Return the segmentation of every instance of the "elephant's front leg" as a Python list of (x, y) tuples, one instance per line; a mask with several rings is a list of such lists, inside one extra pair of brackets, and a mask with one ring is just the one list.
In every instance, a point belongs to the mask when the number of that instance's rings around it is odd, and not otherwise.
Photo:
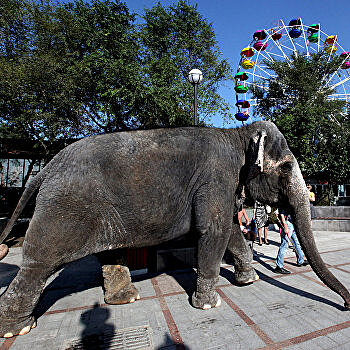
[(235, 269), (235, 279), (238, 284), (246, 284), (251, 283), (258, 280), (259, 277), (252, 266), (253, 255), (251, 250), (248, 246), (247, 242), (244, 237), (242, 233), (238, 224), (233, 224), (232, 231), (228, 245), (228, 250), (232, 256)]
[(215, 289), (215, 286), (218, 281), (220, 266), (229, 238), (229, 233), (226, 229), (224, 233), (222, 221), (219, 215), (214, 215), (214, 216), (209, 223), (198, 230), (200, 235), (198, 246), (198, 258), (197, 283), (196, 290), (192, 297), (192, 303), (195, 308), (208, 309), (212, 307), (216, 307), (221, 304), (221, 300)]

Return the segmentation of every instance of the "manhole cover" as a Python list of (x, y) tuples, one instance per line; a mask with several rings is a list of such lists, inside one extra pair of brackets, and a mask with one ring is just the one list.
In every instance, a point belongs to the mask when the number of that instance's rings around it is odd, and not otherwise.
[(153, 344), (151, 334), (151, 328), (148, 326), (139, 326), (141, 327), (127, 328), (115, 331), (114, 333), (108, 334), (90, 335), (78, 340), (70, 340), (68, 345), (63, 348), (66, 350), (77, 350), (82, 349), (86, 350), (101, 349), (108, 349), (115, 350), (113, 349), (138, 350), (149, 350), (153, 349)]

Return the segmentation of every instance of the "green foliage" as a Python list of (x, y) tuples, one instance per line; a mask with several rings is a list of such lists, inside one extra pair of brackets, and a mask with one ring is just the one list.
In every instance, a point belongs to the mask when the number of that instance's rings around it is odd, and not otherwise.
[(189, 125), (193, 124), (192, 116), (193, 96), (192, 86), (187, 82), (188, 72), (195, 67), (203, 72), (204, 80), (199, 86), (198, 101), (199, 113), (206, 118), (216, 112), (227, 118), (228, 114), (228, 106), (217, 93), (218, 83), (232, 76), (228, 61), (220, 59), (220, 53), (212, 26), (203, 16), (198, 13), (197, 8), (188, 4), (184, 1), (180, 1), (175, 5), (165, 8), (159, 3), (151, 9), (147, 9), (143, 17), (144, 21), (140, 28), (140, 37), (143, 50), (142, 55), (142, 60), (145, 71), (146, 84), (149, 92), (147, 102), (155, 107), (155, 112), (150, 119), (146, 114), (144, 122), (147, 126), (164, 125)]
[(206, 77), (199, 89), (199, 111), (202, 117), (219, 111), (224, 115), (228, 113), (228, 107), (217, 93), (218, 83), (231, 74), (227, 61), (222, 60), (211, 24), (199, 14), (196, 8), (183, 1), (167, 8), (159, 4), (153, 8), (146, 10), (142, 21), (139, 25), (135, 24), (135, 15), (129, 13), (127, 6), (118, 0), (93, 0), (87, 3), (81, 0), (62, 3), (53, 3), (49, 0), (34, 1), (30, 0), (4, 0), (0, 6), (0, 12), (6, 15), (0, 17), (0, 137), (23, 138), (54, 141), (59, 138), (68, 138), (131, 129), (192, 124), (193, 90), (187, 79), (187, 74), (193, 68), (200, 68)]
[(265, 61), (268, 68), (274, 72), (276, 77), (259, 83), (266, 89), (256, 87), (252, 89), (253, 94), (259, 101), (255, 113), (259, 113), (266, 119), (273, 121), (279, 128), (285, 136), (290, 148), (296, 157), (304, 175), (308, 177), (313, 176), (332, 181), (343, 181), (350, 178), (350, 173), (348, 165), (350, 155), (348, 146), (350, 139), (349, 133), (350, 120), (345, 101), (337, 100), (331, 100), (327, 97), (333, 92), (326, 84), (341, 65), (341, 58), (336, 56), (329, 60), (329, 55), (322, 51), (312, 54), (309, 58), (302, 54), (292, 56), (290, 61)]

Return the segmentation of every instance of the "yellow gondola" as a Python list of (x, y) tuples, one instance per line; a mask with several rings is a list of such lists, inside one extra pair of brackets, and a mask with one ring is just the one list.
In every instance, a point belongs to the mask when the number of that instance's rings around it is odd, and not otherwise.
[(241, 66), (245, 69), (250, 69), (254, 67), (255, 63), (254, 61), (251, 61), (247, 59), (245, 61), (244, 59), (241, 63)]
[(325, 48), (325, 51), (330, 54), (335, 53), (337, 51), (337, 47), (333, 46), (329, 46)]
[(337, 41), (337, 37), (335, 35), (331, 35), (329, 36), (325, 39), (325, 43), (328, 44), (332, 44), (336, 42)]
[(244, 56), (248, 58), (254, 56), (254, 52), (253, 48), (249, 47), (244, 48), (241, 52), (241, 54), (242, 58)]

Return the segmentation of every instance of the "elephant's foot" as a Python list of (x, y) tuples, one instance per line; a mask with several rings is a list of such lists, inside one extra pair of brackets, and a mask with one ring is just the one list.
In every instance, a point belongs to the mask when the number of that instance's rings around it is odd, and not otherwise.
[(202, 277), (198, 277), (197, 282), (197, 288), (196, 292), (192, 296), (192, 305), (197, 308), (203, 309), (204, 310), (209, 309), (213, 307), (219, 307), (221, 304), (221, 298), (215, 290), (215, 285), (219, 279), (217, 278), (211, 279), (207, 279)]
[(103, 265), (103, 271), (104, 283), (105, 295), (104, 299), (106, 303), (111, 304), (122, 304), (131, 303), (140, 298), (138, 291), (135, 286), (131, 282), (131, 280), (128, 268), (124, 266), (118, 265)]
[(1, 260), (8, 254), (9, 250), (8, 246), (5, 244), (0, 244), (0, 260)]
[(218, 295), (216, 291), (213, 291), (209, 296), (204, 294), (196, 293), (192, 295), (192, 305), (197, 308), (199, 308), (205, 310), (215, 307), (219, 307), (221, 304), (221, 299), (219, 295)]
[(33, 317), (32, 316), (22, 321), (16, 321), (1, 317), (0, 333), (0, 337), (6, 338), (10, 338), (14, 336), (23, 335), (29, 333), (31, 329), (35, 328), (37, 324)]
[(259, 280), (259, 277), (253, 268), (250, 268), (252, 269), (237, 271), (235, 271), (235, 280), (237, 284), (242, 285), (243, 285), (255, 282), (255, 281)]

